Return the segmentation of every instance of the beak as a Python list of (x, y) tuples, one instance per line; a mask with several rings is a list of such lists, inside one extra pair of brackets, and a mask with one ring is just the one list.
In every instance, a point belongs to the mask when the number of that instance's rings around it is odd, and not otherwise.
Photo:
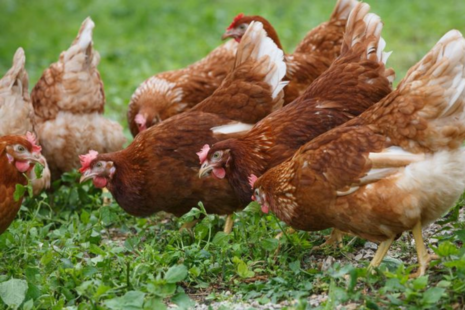
[(83, 175), (82, 175), (80, 179), (80, 183), (82, 183), (88, 180), (93, 178), (93, 177), (97, 175), (97, 173), (92, 172), (92, 170), (88, 169), (90, 170), (86, 170)]
[(27, 161), (34, 163), (38, 163), (42, 165), (44, 167), (46, 167), (46, 160), (44, 156), (38, 153), (33, 153), (29, 155), (17, 159)]
[(226, 30), (226, 32), (222, 35), (221, 39), (224, 40), (228, 38), (232, 38), (231, 37), (235, 38), (239, 36), (239, 31), (235, 29), (229, 29), (231, 30)]
[(47, 163), (45, 157), (41, 154), (35, 154), (33, 155), (35, 159), (36, 160), (32, 160), (36, 162), (37, 162), (43, 166), (44, 167), (48, 166), (47, 165)]
[(200, 169), (199, 170), (199, 178), (202, 178), (208, 176), (213, 169), (213, 166), (208, 163), (210, 162), (206, 161), (202, 164), (202, 165)]

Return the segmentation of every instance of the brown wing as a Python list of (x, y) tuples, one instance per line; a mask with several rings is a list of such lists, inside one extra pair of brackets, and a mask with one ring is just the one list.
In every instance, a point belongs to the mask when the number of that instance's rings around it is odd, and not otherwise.
[(282, 106), (283, 99), (283, 94), (282, 90), (285, 84), (281, 81), (285, 74), (286, 68), (283, 58), (283, 53), (268, 36), (261, 23), (255, 22), (249, 26), (238, 48), (233, 70), (223, 82), (223, 84), (208, 98), (194, 108), (193, 111), (202, 111), (216, 114), (234, 120), (246, 123), (255, 123), (274, 110)]

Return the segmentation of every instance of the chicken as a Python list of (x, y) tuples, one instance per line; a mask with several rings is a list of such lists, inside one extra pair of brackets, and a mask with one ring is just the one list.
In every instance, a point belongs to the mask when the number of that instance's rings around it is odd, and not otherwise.
[[(356, 4), (357, 0), (338, 0), (333, 12), (328, 22), (324, 22), (309, 32), (300, 43), (295, 50), (293, 54), (287, 54), (285, 58), (287, 66), (287, 72), (285, 80), (290, 81), (289, 85), (285, 88), (285, 105), (293, 101), (300, 96), (315, 79), (327, 69), (340, 53), (346, 22), (350, 12)], [(251, 21), (259, 21), (263, 23), (266, 31), (275, 42), (279, 48), (283, 49), (276, 31), (270, 23), (264, 18), (260, 16), (246, 16), (239, 14), (234, 19), (221, 38), (233, 38), (239, 42), (244, 33)]]
[[(25, 54), (23, 48), (18, 48), (14, 56), (12, 67), (0, 81), (0, 137), (14, 135), (24, 135), (28, 132), (33, 132), (33, 109), (28, 88), (28, 75), (25, 68)], [(41, 158), (45, 165), (41, 178), (37, 178), (34, 170), (30, 170), (28, 177), (32, 180), (34, 196), (38, 194), (43, 190), (50, 187), (50, 171), (46, 163), (45, 158)]]
[(14, 194), (17, 184), (27, 185), (27, 180), (23, 173), (33, 170), (35, 163), (45, 164), (40, 152), (40, 146), (37, 145), (33, 135), (29, 132), (27, 136), (10, 135), (0, 137), (0, 171), (3, 171), (0, 175), (0, 234), (2, 234), (9, 226), (18, 212), (22, 202), (22, 198), (17, 201), (14, 200)]
[(133, 136), (135, 136), (140, 132), (166, 119), (189, 109), (202, 101), (211, 95), (220, 85), (232, 67), (237, 47), (237, 42), (229, 42), (216, 48), (204, 58), (186, 68), (160, 73), (149, 78), (140, 85), (132, 96), (129, 105), (127, 115), (129, 127)]
[(243, 137), (225, 140), (206, 148), (207, 153), (203, 158), (199, 176), (204, 178), (216, 170), (224, 170), (223, 176), (228, 179), (242, 205), (251, 203), (252, 190), (247, 181), (250, 174), (259, 176), (272, 167), (292, 156), (299, 147), (323, 133), (345, 122), (358, 115), (391, 92), (391, 85), (394, 78), (393, 69), (386, 69), (385, 65), (388, 55), (383, 52), (385, 43), (381, 36), (382, 25), (379, 17), (373, 14), (368, 14), (369, 6), (365, 4), (355, 7), (349, 18), (342, 48), (342, 54), (308, 89), (302, 96), (292, 103), (271, 114), (257, 124)]
[[(227, 76), (221, 86), (208, 98), (191, 110), (172, 117), (138, 134), (130, 145), (123, 151), (101, 155), (92, 151), (81, 157), (81, 183), (92, 178), (94, 186), (101, 188), (106, 186), (123, 209), (134, 216), (148, 216), (159, 211), (165, 211), (180, 216), (202, 201), (208, 213), (230, 214), (240, 206), (231, 188), (226, 180), (201, 179), (197, 178), (198, 168), (198, 160), (195, 152), (201, 149), (203, 142), (214, 143), (229, 135), (235, 135), (252, 127), (244, 123), (256, 122), (272, 111), (282, 106), (285, 82), (281, 82), (286, 70), (282, 51), (267, 37), (262, 24), (258, 22), (250, 26), (238, 49), (232, 72)], [(225, 105), (230, 108), (224, 110)]]
[(332, 227), (381, 244), (370, 265), (374, 267), (379, 265), (393, 241), (405, 231), (412, 231), (418, 255), (419, 269), (413, 276), (424, 275), (428, 262), (432, 257), (426, 250), (422, 237), (422, 228), (437, 219), (453, 206), (465, 189), (465, 149), (462, 145), (465, 139), (465, 40), (459, 31), (453, 30), (446, 34), (420, 62), (410, 69), (396, 90), (357, 118), (338, 128), (332, 130), (301, 147), (292, 158), (268, 171), (254, 183), (254, 197), (262, 206), (263, 211), (271, 210), (281, 219), (296, 228), (306, 230), (319, 230)]
[(122, 126), (103, 117), (105, 98), (102, 80), (96, 67), (100, 59), (99, 53), (93, 50), (92, 33), (95, 23), (88, 17), (83, 23), (77, 37), (69, 49), (61, 53), (59, 61), (51, 65), (43, 74), (31, 93), (35, 116), (36, 131), (41, 140), (41, 144), (52, 174), (52, 179), (58, 179), (62, 173), (79, 167), (78, 155), (87, 153), (91, 149), (103, 152), (110, 152), (122, 149), (125, 142)]

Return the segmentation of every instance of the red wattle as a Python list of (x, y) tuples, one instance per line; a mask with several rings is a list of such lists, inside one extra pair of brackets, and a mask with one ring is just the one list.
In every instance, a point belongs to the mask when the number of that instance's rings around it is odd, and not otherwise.
[(21, 172), (23, 173), (28, 171), (30, 169), (30, 165), (29, 162), (25, 161), (16, 161), (15, 164), (16, 168)]
[(269, 212), (269, 208), (267, 204), (263, 204), (261, 207), (262, 212), (266, 213), (267, 215)]
[(103, 177), (96, 177), (93, 179), (93, 183), (96, 188), (102, 188), (106, 186), (107, 184), (107, 179)]
[(217, 178), (222, 179), (225, 177), (226, 173), (224, 168), (214, 168), (213, 171), (213, 173)]

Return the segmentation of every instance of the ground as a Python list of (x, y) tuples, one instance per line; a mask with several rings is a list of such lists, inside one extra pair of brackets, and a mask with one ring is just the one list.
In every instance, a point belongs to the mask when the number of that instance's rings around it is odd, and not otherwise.
[[(322, 243), (329, 231), (315, 233), (299, 232), (277, 240), (273, 237), (287, 227), (271, 215), (264, 216), (254, 205), (237, 214), (233, 234), (222, 234), (223, 218), (208, 214), (192, 231), (178, 231), (181, 225), (202, 212), (201, 206), (179, 220), (163, 213), (146, 219), (129, 217), (116, 203), (104, 204), (102, 191), (75, 182), (77, 174), (63, 176), (60, 188), (54, 194), (26, 200), (15, 222), (0, 238), (0, 308), (45, 309), (161, 309), (168, 307), (207, 309), (307, 309), (318, 307), (322, 309), (393, 308), (416, 309), (463, 309), (465, 304), (465, 226), (463, 200), (447, 215), (425, 231), (428, 247), (442, 258), (433, 263), (426, 276), (412, 281), (407, 276), (415, 268), (416, 256), (410, 235), (405, 233), (393, 246), (380, 269), (371, 275), (366, 268), (377, 245), (346, 236), (344, 249), (312, 251), (313, 246)], [(133, 91), (144, 79), (157, 72), (182, 67), (202, 57), (219, 44), (222, 32), (237, 13), (259, 14), (268, 18), (276, 28), (286, 50), (291, 51), (308, 30), (327, 19), (332, 9), (333, 1), (296, 1), (274, 2), (237, 0), (233, 1), (116, 1), (2, 0), (0, 4), (1, 17), (0, 73), (9, 69), (14, 52), (19, 45), (25, 49), (31, 89), (47, 65), (57, 60), (60, 52), (68, 47), (85, 17), (91, 16), (96, 23), (94, 42), (102, 57), (100, 67), (107, 97), (106, 114), (126, 126), (126, 106)], [(453, 28), (465, 31), (465, 1), (371, 1), (372, 11), (379, 14), (385, 23), (383, 35), (387, 42), (387, 50), (395, 51), (387, 63), (396, 70), (398, 82), (412, 65), (422, 57), (445, 32)]]

